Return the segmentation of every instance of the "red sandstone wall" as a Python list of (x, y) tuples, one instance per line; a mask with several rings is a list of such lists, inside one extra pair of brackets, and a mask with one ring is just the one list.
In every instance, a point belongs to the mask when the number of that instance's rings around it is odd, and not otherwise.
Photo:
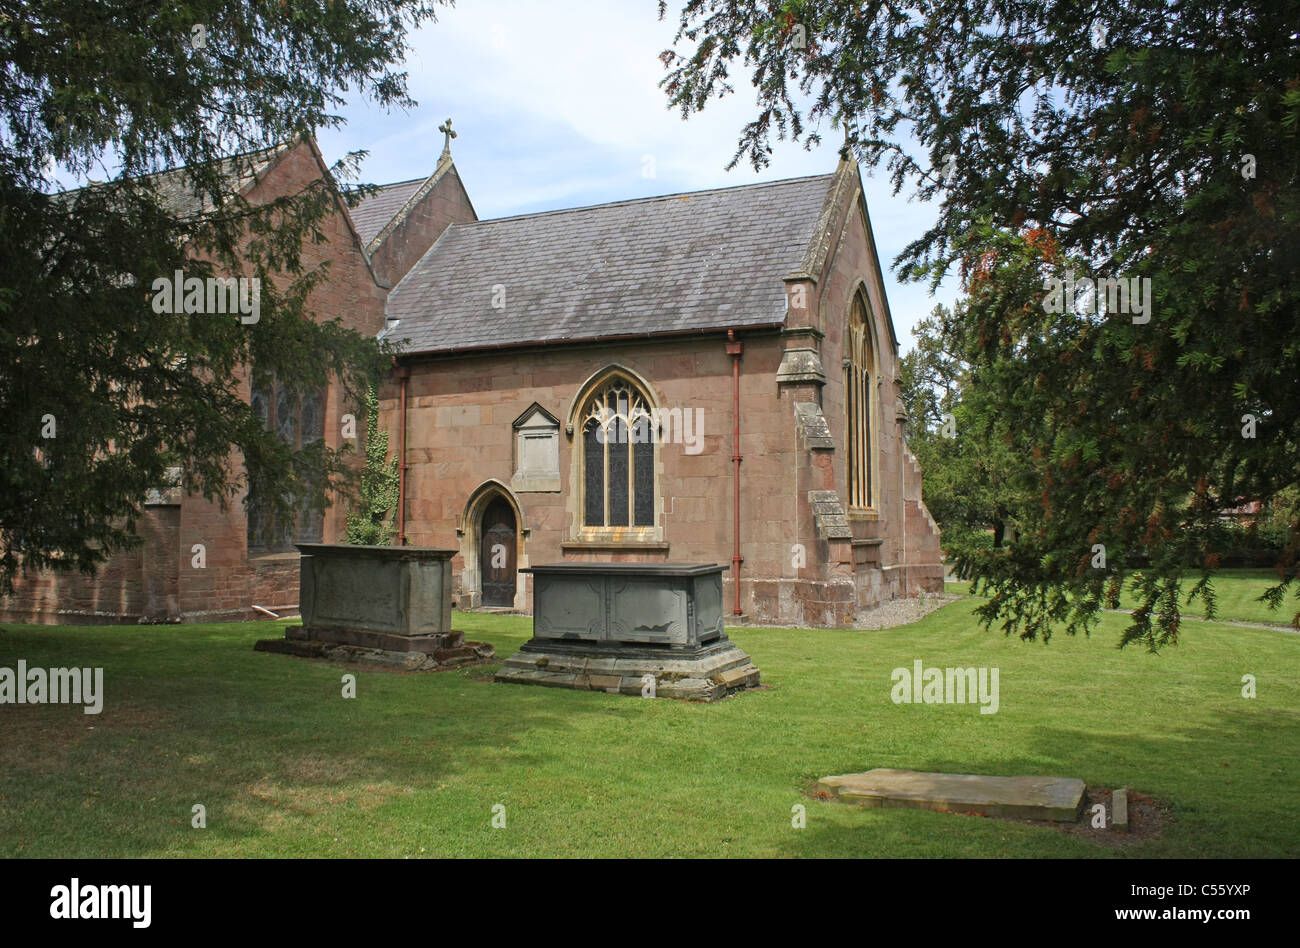
[[(242, 489), (225, 510), (194, 495), (184, 498), (181, 509), (180, 611), (187, 622), (261, 617), (250, 608), (254, 604), (269, 608), (298, 604), (297, 553), (274, 554), (248, 558), (245, 493)], [(304, 245), (302, 263), (309, 270), (329, 260), (328, 280), (309, 295), (308, 306), (319, 320), (340, 319), (345, 326), (373, 336), (383, 328), (386, 291), (377, 286), (344, 209), (338, 208), (320, 223), (327, 241)], [(249, 194), (250, 201), (259, 202), (298, 192), (320, 176), (321, 170), (311, 145), (305, 141), (291, 150)], [(364, 408), (342, 404), (342, 391), (336, 383), (327, 392), (324, 431), (326, 443), (334, 449), (342, 446), (342, 416), (349, 412), (357, 417), (358, 451), (364, 446)], [(344, 533), (347, 510), (335, 505), (325, 513), (324, 542), (332, 542)], [(207, 549), (207, 568), (193, 568), (191, 549), (200, 542)], [(245, 398), (251, 395), (247, 376), (241, 382)], [(230, 462), (242, 469), (242, 459), (233, 451)]]
[[(859, 604), (864, 607), (894, 596), (942, 590), (938, 529), (921, 500), (921, 472), (906, 448), (897, 351), (886, 321), (886, 299), (867, 220), (855, 202), (847, 202), (842, 214), (843, 224), (817, 298), (818, 327), (826, 334), (820, 349), (827, 379), (823, 392), (823, 410), (837, 445), (846, 444), (846, 422), (842, 367), (846, 323), (852, 300), (860, 285), (865, 288), (875, 320), (874, 341), (878, 363), (875, 505), (875, 513), (850, 516), (855, 539), (879, 538), (880, 576), (859, 568)], [(837, 449), (834, 460), (835, 483), (842, 500), (847, 497), (846, 454)]]
[[(509, 486), (513, 472), (513, 421), (535, 401), (560, 420), (561, 493), (515, 493), (528, 531), (519, 566), (573, 559), (647, 559), (730, 564), (732, 552), (732, 371), (723, 336), (702, 339), (472, 356), (413, 363), (408, 392), (407, 542), (463, 550), (453, 563), (458, 576), (465, 566), (466, 537), (458, 533), (470, 494), (491, 478)], [(562, 547), (576, 538), (577, 525), (570, 505), (577, 438), (563, 433), (575, 398), (592, 373), (617, 363), (647, 381), (660, 408), (703, 409), (703, 451), (688, 456), (679, 444), (660, 445), (660, 522), (667, 549), (624, 546), (614, 549)], [(797, 538), (793, 533), (794, 497), (792, 493), (794, 421), (777, 397), (774, 375), (780, 358), (776, 335), (747, 338), (742, 363), (742, 550), (747, 574), (777, 576)], [(394, 446), (398, 441), (396, 384), (385, 388), (382, 408)]]
[[(11, 621), (64, 622), (139, 621), (204, 621), (260, 617), (250, 608), (253, 603), (267, 607), (296, 605), (298, 597), (297, 553), (248, 558), (246, 520), (242, 489), (224, 509), (197, 496), (185, 496), (176, 507), (149, 508), (144, 523), (148, 543), (143, 549), (111, 558), (94, 578), (52, 574), (23, 578), (14, 597), (4, 601), (0, 615)], [(328, 279), (309, 296), (309, 308), (322, 320), (338, 318), (349, 327), (373, 336), (383, 328), (386, 291), (375, 284), (345, 210), (340, 207), (320, 223), (328, 242), (305, 244), (302, 261), (307, 269), (330, 260)], [(284, 155), (248, 195), (254, 203), (301, 191), (322, 172), (311, 143), (301, 142)], [(348, 411), (358, 416), (358, 450), (364, 445), (364, 410), (342, 404), (340, 388), (333, 384), (327, 395), (324, 432), (327, 443), (336, 448), (342, 444), (342, 415)], [(326, 512), (324, 536), (328, 543), (343, 533), (347, 510), (334, 508)], [(203, 545), (207, 565), (195, 567), (195, 544)], [(242, 459), (232, 451), (230, 463), (242, 471)], [(250, 395), (247, 376), (240, 381), (246, 398)], [(259, 324), (249, 324), (247, 331), (256, 332)]]
[[(121, 622), (172, 622), (176, 615), (177, 588), (176, 573), (179, 508), (175, 506), (148, 506), (136, 526), (143, 542), (140, 548), (111, 557), (92, 578), (78, 573), (45, 572), (20, 576), (15, 582), (15, 595), (0, 601), (0, 620), (44, 623), (101, 624)], [(156, 564), (158, 568), (146, 568), (145, 564)]]

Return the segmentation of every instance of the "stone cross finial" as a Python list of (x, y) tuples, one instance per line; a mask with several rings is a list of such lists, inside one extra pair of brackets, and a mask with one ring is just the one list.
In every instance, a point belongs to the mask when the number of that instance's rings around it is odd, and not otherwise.
[(444, 158), (450, 156), (450, 143), (451, 139), (456, 138), (458, 134), (452, 128), (452, 120), (449, 116), (443, 124), (438, 127), (438, 131), (443, 132), (445, 136), (444, 148), (442, 154)]

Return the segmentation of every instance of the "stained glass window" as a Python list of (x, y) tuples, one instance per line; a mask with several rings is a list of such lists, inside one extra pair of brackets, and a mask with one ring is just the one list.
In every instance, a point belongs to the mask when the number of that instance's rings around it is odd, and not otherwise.
[(268, 406), (269, 398), (268, 392), (264, 389), (255, 389), (252, 394), (251, 400), (251, 404), (256, 415), (260, 418), (264, 425), (268, 423), (269, 415), (269, 410)]
[(600, 422), (595, 419), (590, 419), (583, 428), (584, 464), (584, 523), (589, 526), (601, 526), (605, 525), (604, 480), (604, 447), (599, 435)]
[(583, 415), (583, 510), (585, 527), (653, 527), (655, 506), (654, 463), (656, 435), (644, 395), (627, 379), (617, 375), (591, 395)]
[(637, 525), (653, 526), (654, 520), (654, 443), (644, 440), (633, 445), (634, 467), (634, 484), (633, 491), (635, 502), (634, 518)]
[(285, 443), (294, 444), (295, 439), (296, 401), (287, 389), (281, 388), (276, 393), (275, 431)]
[[(299, 399), (290, 389), (273, 378), (263, 387), (253, 388), (250, 401), (252, 408), (265, 425), (296, 450), (323, 439), (326, 391), (319, 390)], [(323, 538), (324, 511), (305, 499), (295, 504), (298, 513), (292, 517), (277, 516), (271, 504), (259, 495), (258, 484), (250, 483), (247, 505), (247, 540), (250, 551), (263, 553), (292, 551), (294, 542), (320, 542)]]
[(868, 303), (860, 291), (855, 298), (848, 322), (845, 340), (844, 381), (847, 463), (847, 494), (850, 508), (870, 508), (873, 502), (872, 472), (874, 448), (872, 419), (874, 352), (872, 345)]
[(612, 526), (629, 526), (629, 499), (631, 491), (628, 468), (631, 445), (628, 436), (628, 427), (625, 422), (626, 402), (619, 406), (623, 410), (616, 415), (611, 426), (611, 436), (607, 445), (608, 518), (607, 525)]
[(302, 402), (301, 419), (301, 444), (307, 444), (321, 440), (323, 436), (324, 418), (324, 391), (318, 391), (304, 398)]

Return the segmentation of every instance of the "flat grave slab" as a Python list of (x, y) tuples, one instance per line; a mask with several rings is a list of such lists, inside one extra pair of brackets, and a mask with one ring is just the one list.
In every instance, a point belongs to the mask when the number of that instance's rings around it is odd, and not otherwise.
[(1082, 809), (1085, 784), (1081, 779), (1037, 776), (1010, 777), (937, 773), (890, 769), (876, 769), (866, 772), (823, 777), (817, 787), (844, 802), (873, 807), (912, 807), (944, 812), (971, 813), (985, 816), (1060, 822), (1076, 822)]

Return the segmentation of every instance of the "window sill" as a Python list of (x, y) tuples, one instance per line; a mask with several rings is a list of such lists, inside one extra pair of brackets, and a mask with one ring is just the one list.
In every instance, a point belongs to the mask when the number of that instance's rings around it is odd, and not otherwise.
[(561, 552), (614, 552), (621, 551), (644, 552), (660, 552), (667, 553), (670, 546), (666, 541), (654, 540), (612, 539), (587, 539), (561, 542)]

